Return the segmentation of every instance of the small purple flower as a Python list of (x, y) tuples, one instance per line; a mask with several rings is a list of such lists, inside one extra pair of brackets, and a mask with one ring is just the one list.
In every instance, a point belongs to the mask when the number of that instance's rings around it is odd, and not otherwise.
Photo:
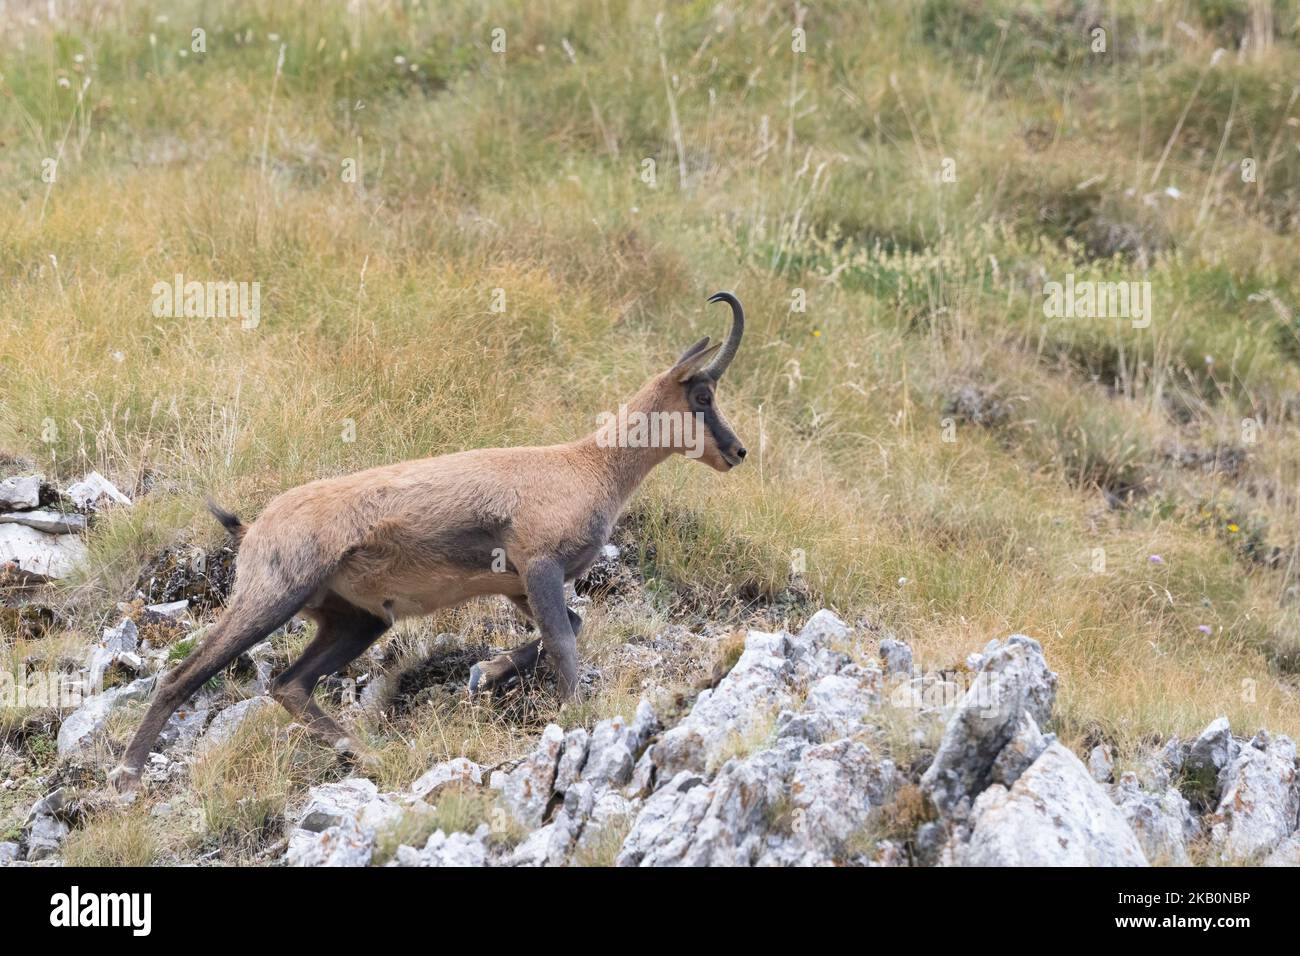
[(1209, 625), (1205, 624), (1201, 624), (1197, 626), (1197, 630), (1204, 634), (1208, 635), (1212, 634), (1212, 629)]
[(1148, 559), (1151, 564), (1162, 565), (1165, 563), (1163, 558), (1158, 554), (1151, 554)]

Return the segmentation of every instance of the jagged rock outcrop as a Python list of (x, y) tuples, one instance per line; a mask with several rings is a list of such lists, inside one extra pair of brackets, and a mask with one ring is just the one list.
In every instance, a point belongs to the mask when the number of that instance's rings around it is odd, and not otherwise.
[(975, 662), (977, 674), (949, 722), (934, 760), (922, 779), (922, 785), (942, 814), (961, 820), (969, 812), (970, 801), (990, 783), (995, 760), (1022, 727), (1025, 713), (1040, 727), (1051, 717), (1058, 677), (1048, 668), (1038, 641), (1022, 635), (1013, 635), (1004, 643), (993, 640)]
[(1199, 836), (1201, 828), (1186, 799), (1174, 788), (1168, 787), (1158, 792), (1143, 790), (1135, 773), (1124, 773), (1111, 792), (1112, 798), (1140, 843), (1148, 860), (1155, 865), (1189, 865), (1191, 861), (1188, 854), (1189, 844)]
[(864, 743), (842, 739), (830, 744), (810, 744), (802, 738), (787, 737), (749, 757), (729, 760), (711, 781), (691, 771), (682, 771), (646, 801), (618, 855), (618, 865), (812, 865), (832, 863), (850, 837), (864, 826), (873, 807), (882, 804), (895, 785), (893, 764), (875, 760)]
[[(651, 747), (660, 786), (646, 799), (616, 859), (620, 865), (724, 865), (817, 864), (834, 862), (852, 836), (864, 827), (873, 808), (885, 802), (899, 782), (892, 761), (875, 759), (867, 744), (851, 736), (863, 730), (863, 719), (881, 703), (881, 671), (854, 664), (833, 645), (850, 637), (847, 626), (828, 611), (818, 612), (797, 635), (750, 632), (740, 661), (709, 697), (702, 695), (689, 716)], [(705, 728), (710, 715), (725, 715), (733, 744), (760, 725), (761, 710), (736, 719), (746, 706), (779, 708), (773, 743), (748, 755), (729, 757), (710, 779), (710, 764), (725, 752), (726, 738)], [(800, 685), (808, 687), (802, 708), (791, 709)]]
[(401, 820), (404, 808), (415, 799), (380, 793), (372, 781), (362, 778), (349, 778), (344, 780), (312, 788), (290, 835), (285, 862), (295, 866), (362, 866), (370, 864), (377, 833)]
[(365, 830), (356, 820), (347, 817), (338, 825), (318, 832), (298, 828), (291, 833), (285, 859), (286, 865), (305, 867), (356, 867), (370, 865), (374, 851), (374, 832)]
[[(734, 668), (693, 700), (649, 693), (629, 721), (620, 715), (579, 727), (547, 726), (527, 754), (489, 768), (460, 756), (431, 766), (405, 790), (384, 793), (362, 776), (319, 785), (285, 811), (287, 838), (281, 862), (297, 866), (539, 866), (815, 865), (1134, 866), (1199, 861), (1300, 865), (1300, 802), (1294, 745), (1285, 737), (1234, 738), (1225, 718), (1212, 722), (1196, 740), (1121, 757), (1135, 772), (1117, 776), (1115, 755), (1104, 742), (1087, 751), (1087, 765), (1049, 732), (1057, 681), (1038, 642), (1019, 635), (990, 643), (962, 668), (923, 674), (905, 643), (855, 631), (829, 611), (820, 611), (798, 633), (750, 631)], [(173, 714), (145, 768), (145, 786), (159, 789), (187, 776), (187, 763), (232, 740), (246, 720), (278, 706), (262, 695), (222, 707), (228, 692), (205, 691)], [(32, 808), (13, 856), (52, 862), (80, 811), (68, 812), (69, 792), (56, 789)], [(114, 707), (148, 696), (154, 678), (144, 678), (95, 696), (62, 722), (59, 752), (96, 754), (90, 746)], [(105, 631), (85, 668), (91, 674), (148, 650), (133, 622), (127, 620)], [(483, 821), (462, 822), (465, 808), (481, 806)]]
[(989, 772), (989, 780), (1010, 788), (1056, 739), (1055, 734), (1042, 732), (1033, 717), (1026, 711), (1021, 718), (1012, 737), (994, 759)]
[(1240, 750), (1240, 746), (1233, 737), (1226, 717), (1219, 717), (1210, 723), (1190, 746), (1179, 762), (1182, 792), (1198, 807), (1212, 807), (1216, 805), (1222, 789), (1221, 775)]
[[(492, 772), (489, 784), (526, 836), (512, 847), (494, 841), (486, 823), (473, 833), (435, 833), (421, 846), (398, 846), (389, 866), (502, 865), (550, 866), (612, 860), (622, 866), (896, 864), (1141, 866), (1150, 863), (1185, 863), (1201, 829), (1188, 802), (1168, 785), (1146, 790), (1133, 773), (1108, 786), (1114, 762), (1108, 750), (1092, 753), (1091, 768), (1041, 727), (1050, 719), (1056, 684), (1038, 643), (1022, 636), (994, 642), (969, 661), (976, 671), (969, 690), (946, 711), (915, 697), (917, 720), (945, 713), (948, 719), (935, 757), (923, 774), (910, 776), (873, 750), (873, 734), (893, 696), (883, 693), (884, 669), (851, 660), (852, 632), (829, 612), (820, 612), (798, 634), (751, 632), (735, 668), (665, 732), (645, 700), (631, 723), (612, 717), (590, 729), (547, 726), (531, 753)], [(1294, 821), (1294, 755), (1287, 740), (1262, 738), (1245, 754), (1224, 727), (1214, 726), (1195, 744), (1160, 757), (1161, 775), (1191, 760), (1213, 767), (1221, 754), (1235, 754), (1223, 767), (1225, 801), (1215, 836), (1227, 852), (1284, 861)], [(405, 794), (382, 794), (348, 781), (346, 802), (318, 787), (290, 841), (290, 862), (319, 865), (370, 862), (375, 833), (412, 801), (434, 800), (443, 786), (478, 787), (487, 772), (464, 758), (433, 767)], [(873, 822), (908, 787), (932, 797), (938, 820), (917, 809), (910, 838), (872, 838)], [(896, 648), (883, 664), (908, 684), (926, 681)]]
[(970, 813), (970, 835), (955, 848), (954, 863), (970, 866), (1146, 866), (1148, 861), (1131, 827), (1076, 755), (1059, 743), (1052, 743), (1009, 789), (997, 783), (978, 795)]
[[(619, 716), (600, 721), (591, 731), (547, 726), (530, 754), (491, 773), (490, 782), (506, 812), (529, 833), (516, 847), (500, 850), (491, 845), (486, 826), (471, 834), (434, 834), (423, 847), (398, 846), (390, 865), (564, 865), (599, 858), (629, 865), (752, 864), (762, 865), (827, 864), (846, 858), (874, 809), (889, 800), (903, 779), (891, 761), (878, 758), (862, 738), (865, 717), (881, 704), (879, 668), (856, 665), (836, 644), (849, 638), (849, 628), (827, 611), (815, 616), (798, 635), (750, 632), (742, 658), (715, 689), (702, 693), (687, 717), (663, 734), (652, 706), (643, 699), (630, 723)], [(383, 828), (383, 820), (418, 798), (436, 799), (439, 788), (452, 784), (472, 787), (483, 778), (482, 768), (464, 760), (441, 763), (422, 776), (407, 794), (382, 794), (354, 781), (313, 789), (290, 839), (287, 861), (298, 865), (341, 865), (368, 862), (365, 839)], [(679, 766), (670, 778), (661, 771)]]
[(1264, 734), (1249, 745), (1237, 748), (1237, 753), (1223, 770), (1220, 802), (1210, 821), (1212, 846), (1222, 862), (1256, 862), (1273, 851), (1297, 829), (1300, 812), (1300, 792), (1297, 788), (1296, 749), (1293, 742), (1282, 736), (1271, 738)]
[(507, 859), (508, 864), (526, 866), (563, 865), (592, 851), (607, 834), (619, 840), (640, 801), (628, 798), (616, 790), (598, 787), (588, 782), (579, 780), (563, 793), (562, 802), (552, 821), (534, 832)]
[(551, 724), (544, 729), (538, 747), (513, 770), (494, 781), (494, 787), (501, 789), (504, 803), (520, 823), (531, 829), (540, 826), (552, 795), (556, 772), (565, 741), (565, 733), (559, 726)]
[(703, 691), (687, 718), (664, 734), (654, 747), (653, 760), (658, 778), (669, 779), (684, 771), (701, 772), (710, 769), (719, 754), (732, 742), (753, 732), (778, 711), (792, 703), (789, 685), (793, 672), (786, 635), (750, 632), (740, 659), (715, 689)]
[(399, 846), (393, 858), (385, 865), (397, 867), (480, 867), (486, 865), (488, 853), (486, 842), (489, 831), (487, 824), (483, 824), (472, 834), (457, 832), (448, 835), (440, 829), (431, 834), (422, 848), (418, 849), (408, 846)]
[[(619, 716), (599, 722), (590, 734), (580, 727), (565, 733), (557, 725), (548, 726), (537, 749), (511, 772), (495, 776), (492, 785), (502, 793), (503, 802), (517, 821), (535, 830), (509, 857), (511, 865), (561, 865), (574, 853), (587, 851), (613, 827), (622, 827), (639, 804), (638, 799), (621, 791), (633, 779), (635, 759), (660, 724), (652, 709), (643, 699), (630, 725)], [(541, 824), (548, 810), (554, 810), (549, 823)]]

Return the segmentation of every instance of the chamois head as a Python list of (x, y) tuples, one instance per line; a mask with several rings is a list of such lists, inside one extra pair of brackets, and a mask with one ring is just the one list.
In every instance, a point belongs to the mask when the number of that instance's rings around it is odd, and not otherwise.
[[(686, 350), (671, 369), (659, 377), (660, 401), (664, 410), (675, 412), (703, 425), (702, 443), (695, 444), (700, 460), (719, 471), (727, 471), (739, 464), (746, 457), (747, 451), (716, 404), (716, 392), (719, 381), (737, 353), (744, 330), (744, 313), (740, 301), (731, 292), (718, 292), (709, 298), (709, 302), (726, 302), (732, 309), (732, 328), (725, 342), (711, 347), (708, 335)], [(686, 452), (682, 447), (674, 450)]]

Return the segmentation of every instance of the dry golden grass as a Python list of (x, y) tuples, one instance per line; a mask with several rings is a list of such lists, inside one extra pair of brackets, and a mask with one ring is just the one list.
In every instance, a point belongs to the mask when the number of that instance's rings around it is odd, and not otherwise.
[[(1222, 712), (1239, 728), (1300, 734), (1296, 697), (1300, 431), (1296, 425), (1299, 157), (1293, 77), (1300, 74), (1292, 4), (1267, 52), (1230, 54), (1206, 72), (1214, 48), (1240, 49), (1238, 4), (1117, 2), (1105, 10), (1112, 53), (1090, 59), (1069, 5), (937, 0), (901, 5), (826, 2), (807, 12), (808, 54), (790, 53), (790, 14), (783, 6), (683, 5), (666, 12), (661, 44), (680, 123), (671, 124), (651, 3), (368, 3), (364, 25), (340, 9), (258, 0), (172, 4), (152, 46), (136, 25), (154, 9), (140, 0), (17, 27), (0, 42), (5, 68), (0, 85), (0, 337), (0, 450), (27, 455), (58, 479), (98, 467), (139, 499), (95, 527), (90, 570), (61, 593), (76, 628), (47, 646), (0, 641), (0, 666), (15, 672), (29, 655), (88, 641), (159, 546), (221, 540), (199, 505), (207, 494), (251, 517), (275, 493), (314, 477), (474, 446), (568, 440), (723, 318), (701, 304), (714, 289), (733, 286), (749, 306), (749, 333), (719, 399), (755, 453), (726, 477), (677, 460), (652, 475), (634, 507), (652, 627), (685, 614), (736, 624), (780, 597), (792, 624), (817, 605), (871, 618), (912, 643), (922, 663), (945, 665), (1012, 631), (1040, 638), (1062, 682), (1057, 731), (1068, 740), (1100, 735), (1126, 748), (1152, 736), (1188, 735)], [(421, 713), (368, 726), (385, 785), (407, 784), (433, 761), (462, 753), (489, 763), (516, 752), (533, 731), (474, 713)], [(307, 777), (315, 762), (276, 736), (196, 771), (214, 835), (256, 831), (270, 805)], [(1045, 321), (1041, 283), (1065, 275), (1152, 282), (1157, 311), (1149, 330), (1102, 320)], [(261, 282), (262, 322), (154, 317), (151, 287), (175, 276)], [(614, 666), (604, 691), (562, 717), (569, 723), (632, 711), (641, 675)], [(595, 607), (583, 652), (610, 665), (631, 624)], [(1241, 452), (1237, 471), (1180, 466), (1172, 447)], [(1001, 418), (977, 425), (951, 404), (963, 385), (1003, 405)], [(180, 57), (193, 22), (208, 27), (208, 53)], [(1141, 237), (1141, 249), (1097, 248), (1109, 230)], [(256, 796), (241, 808), (232, 781), (256, 780)], [(495, 24), (507, 29), (508, 54), (487, 47)], [(41, 159), (57, 156), (57, 181), (40, 181)], [(1259, 178), (1241, 182), (1240, 157), (1255, 157)], [(956, 182), (939, 177), (944, 158), (956, 160)]]
[(215, 845), (225, 859), (237, 861), (250, 858), (281, 835), (286, 805), (305, 794), (309, 786), (345, 776), (345, 770), (332, 750), (308, 738), (303, 730), (290, 728), (287, 716), (277, 711), (252, 715), (227, 743), (211, 748), (192, 766), (191, 787), (202, 811), (203, 839)]
[(160, 850), (158, 836), (145, 807), (123, 811), (117, 810), (99, 815), (72, 832), (63, 845), (61, 853), (65, 865), (77, 867), (142, 867), (156, 863)]
[(496, 792), (473, 787), (463, 788), (452, 786), (443, 789), (436, 794), (431, 805), (412, 807), (394, 824), (378, 834), (371, 865), (382, 866), (391, 858), (399, 846), (423, 847), (430, 836), (440, 830), (448, 835), (459, 832), (472, 834), (482, 823), (489, 826), (489, 842), (500, 847), (512, 847), (527, 837), (527, 832), (502, 805)]

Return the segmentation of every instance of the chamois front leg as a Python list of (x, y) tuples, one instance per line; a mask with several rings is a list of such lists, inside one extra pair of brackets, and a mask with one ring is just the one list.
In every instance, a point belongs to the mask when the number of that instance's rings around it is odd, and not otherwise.
[(529, 604), (541, 633), (542, 648), (554, 666), (557, 676), (557, 690), (561, 699), (571, 697), (577, 690), (577, 653), (576, 636), (565, 601), (564, 586), (564, 569), (558, 561), (547, 557), (530, 563), (524, 575), (524, 582)]
[[(496, 691), (508, 688), (515, 682), (529, 679), (535, 670), (542, 653), (542, 639), (538, 637), (491, 659), (476, 663), (471, 669), (469, 680), (469, 693), (472, 698), (485, 691), (490, 695)], [(508, 599), (531, 621), (536, 622), (536, 617), (526, 596), (512, 596)], [(575, 637), (580, 633), (583, 621), (577, 613), (566, 607), (568, 618)]]

